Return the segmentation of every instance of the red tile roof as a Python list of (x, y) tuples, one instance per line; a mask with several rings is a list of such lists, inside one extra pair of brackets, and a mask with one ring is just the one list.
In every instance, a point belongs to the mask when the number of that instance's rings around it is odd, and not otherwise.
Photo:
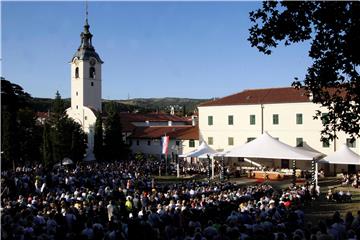
[(308, 98), (304, 89), (296, 89), (292, 87), (285, 87), (283, 88), (277, 88), (255, 89), (245, 90), (239, 93), (238, 93), (218, 99), (211, 101), (209, 101), (199, 105), (200, 107), (207, 106), (212, 106), (235, 105), (260, 104), (283, 103), (309, 102), (310, 102), (309, 98)]
[(147, 121), (154, 122), (166, 122), (170, 121), (175, 122), (185, 122), (186, 124), (190, 124), (191, 122), (191, 118), (184, 118), (176, 116), (160, 113), (158, 114), (156, 113), (144, 114), (126, 113), (122, 112), (124, 113), (120, 113), (120, 119), (122, 126), (123, 131), (126, 132), (131, 132), (135, 129), (138, 128), (132, 123), (137, 122), (143, 122)]
[(37, 112), (35, 113), (37, 118), (48, 118), (49, 117), (49, 113), (47, 112)]
[(161, 113), (157, 114), (158, 113), (141, 114), (129, 113), (120, 113), (120, 118), (126, 119), (127, 121), (132, 122), (140, 122), (151, 121), (162, 122), (166, 121), (181, 122), (186, 122), (190, 121), (186, 118), (183, 118), (178, 116), (165, 114)]
[(136, 128), (131, 136), (131, 138), (153, 139), (161, 138), (161, 137), (166, 135), (173, 139), (187, 140), (190, 139), (198, 140), (199, 138), (199, 130), (197, 126), (193, 126), (189, 125), (190, 126), (156, 126), (142, 127), (138, 127)]
[(134, 125), (130, 122), (125, 119), (124, 121), (121, 117), (120, 120), (123, 133), (124, 132), (131, 132), (137, 127)]

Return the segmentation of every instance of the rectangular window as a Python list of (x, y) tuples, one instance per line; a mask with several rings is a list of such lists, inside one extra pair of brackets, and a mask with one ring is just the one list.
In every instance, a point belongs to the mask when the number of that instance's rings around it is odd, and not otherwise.
[(94, 82), (91, 82), (91, 86), (94, 86)]
[(301, 113), (297, 113), (299, 114), (296, 114), (296, 124), (301, 125), (299, 124), (303, 124), (303, 115)]
[(213, 137), (208, 137), (208, 145), (213, 145)]
[(78, 105), (76, 105), (76, 109), (78, 109)]
[(129, 144), (131, 147), (133, 143), (132, 140), (129, 140)]
[(256, 121), (255, 115), (250, 115), (250, 125), (255, 125)]
[(228, 125), (233, 125), (233, 115), (229, 115), (228, 118)]
[(296, 147), (303, 147), (303, 138), (296, 138)]
[(330, 141), (324, 140), (322, 146), (323, 144), (323, 148), (329, 148), (330, 145), (329, 142)]
[(322, 120), (322, 124), (324, 125), (329, 123), (329, 118), (328, 113), (322, 113), (321, 120)]
[(180, 141), (176, 141), (176, 146), (179, 146), (180, 145)]
[(249, 137), (248, 139), (247, 137), (247, 142), (250, 142), (254, 140), (255, 139), (257, 139), (253, 137)]
[(347, 138), (346, 141), (346, 145), (350, 148), (356, 148), (356, 140), (354, 139), (353, 141), (351, 138)]
[(208, 116), (208, 125), (213, 125), (213, 116)]
[(87, 116), (83, 117), (86, 119), (84, 120), (87, 120)]
[(228, 145), (232, 146), (233, 144), (234, 146), (234, 138), (232, 137), (228, 137)]
[(136, 140), (136, 145), (139, 146), (140, 144), (139, 140)]
[(78, 92), (76, 92), (76, 96), (78, 96)]
[(149, 139), (147, 142), (148, 147), (149, 146), (151, 145), (151, 141)]
[(278, 125), (279, 123), (279, 115), (277, 114), (273, 114), (273, 125)]
[(190, 139), (189, 142), (189, 146), (190, 148), (194, 148), (195, 146), (195, 141), (192, 139)]

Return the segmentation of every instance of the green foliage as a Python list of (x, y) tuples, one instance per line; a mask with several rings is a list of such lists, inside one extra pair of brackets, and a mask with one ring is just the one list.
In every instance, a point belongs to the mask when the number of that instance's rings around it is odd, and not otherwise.
[(2, 166), (5, 168), (11, 167), (15, 168), (16, 164), (20, 161), (29, 161), (36, 160), (39, 156), (39, 145), (40, 143), (38, 138), (39, 128), (36, 124), (35, 118), (35, 114), (29, 107), (31, 104), (31, 96), (23, 90), (21, 86), (12, 83), (1, 77), (1, 97), (2, 103), (1, 108), (2, 112), (1, 121), (2, 121), (1, 128), (1, 136)]
[(50, 125), (47, 123), (45, 123), (43, 128), (43, 132), (42, 141), (43, 139), (42, 148), (42, 155), (43, 161), (45, 166), (49, 166), (52, 162), (53, 164), (53, 156), (52, 147)]
[(127, 100), (105, 101), (103, 102), (103, 106), (104, 112), (108, 112), (110, 105), (115, 105), (116, 111), (121, 112), (121, 111), (126, 112), (133, 112), (146, 113), (159, 111), (164, 112), (170, 112), (170, 106), (175, 106), (175, 111), (177, 115), (191, 115), (196, 109), (199, 104), (203, 102), (208, 101), (208, 99), (200, 99), (178, 98), (173, 98), (167, 97), (169, 98), (139, 98)]
[(67, 117), (65, 113), (65, 105), (60, 95), (57, 91), (52, 109), (53, 111), (49, 120), (42, 126), (37, 124), (35, 112), (32, 107), (33, 103), (31, 96), (23, 90), (21, 86), (12, 83), (2, 78), (1, 83), (2, 112), (1, 119), (1, 135), (2, 167), (7, 168), (16, 166), (20, 161), (23, 165), (24, 162), (38, 161), (42, 158), (45, 165), (50, 165), (66, 157), (69, 157), (74, 160), (82, 160), (86, 149), (86, 135), (82, 130), (80, 125)]
[[(169, 106), (177, 106), (176, 110), (176, 114), (182, 116), (187, 115), (191, 115), (196, 109), (199, 104), (203, 102), (208, 101), (208, 99), (199, 99), (177, 98), (147, 98), (149, 99), (137, 98), (139, 99), (123, 100), (117, 100), (111, 101), (107, 100), (103, 100), (102, 104), (102, 108), (105, 113), (110, 111), (108, 109), (114, 106), (117, 112), (131, 112), (146, 113), (160, 111), (165, 112), (169, 112)], [(34, 111), (39, 112), (48, 112), (50, 109), (52, 112), (52, 107), (55, 100), (54, 99), (40, 98), (34, 98), (32, 101)], [(62, 99), (65, 109), (70, 107), (70, 99)]]
[(18, 137), (17, 132), (16, 115), (11, 113), (8, 111), (2, 111), (1, 118), (2, 122), (1, 127), (1, 157), (2, 167), (4, 168), (8, 168), (12, 165), (14, 169), (15, 167), (15, 162), (19, 160), (19, 157), (17, 149), (18, 149), (18, 143), (17, 139)]
[[(360, 136), (360, 79), (359, 75), (360, 55), (360, 1), (329, 2), (321, 1), (283, 1), (279, 2), (273, 1), (263, 2), (263, 8), (250, 13), (250, 19), (254, 25), (249, 29), (250, 33), (249, 39), (251, 46), (266, 54), (271, 54), (272, 50), (282, 41), (287, 45), (308, 40), (312, 43), (308, 54), (313, 60), (313, 64), (309, 66), (304, 80), (300, 81), (296, 77), (293, 85), (297, 87), (303, 87), (312, 97), (314, 103), (318, 103), (327, 108), (328, 121), (323, 121), (322, 140), (334, 140), (337, 131), (344, 131), (354, 138)], [(322, 112), (318, 110), (314, 118), (321, 118)]]
[(65, 115), (64, 113), (65, 109), (65, 105), (63, 100), (62, 99), (60, 94), (59, 91), (57, 91), (55, 97), (52, 108), (52, 116), (57, 120), (58, 120)]
[(123, 158), (127, 158), (129, 151), (128, 146), (123, 142), (122, 133), (122, 129), (119, 114), (116, 112), (115, 105), (110, 105), (108, 115), (105, 122), (104, 145), (105, 150), (104, 153), (106, 159), (109, 160), (119, 160)]
[[(32, 103), (32, 107), (35, 112), (45, 112), (52, 111), (52, 108), (55, 100), (54, 99), (44, 98), (33, 98)], [(65, 109), (69, 108), (71, 104), (69, 97), (68, 99), (63, 99), (62, 98)]]
[(36, 123), (36, 116), (34, 112), (31, 108), (23, 108), (18, 111), (17, 121), (20, 127), (18, 131), (19, 139), (18, 139), (20, 147), (18, 150), (21, 157), (22, 161), (29, 162), (33, 160), (37, 160), (41, 159), (40, 150), (42, 139), (42, 126)]
[(103, 124), (102, 117), (101, 113), (98, 113), (97, 116), (96, 123), (95, 121), (94, 139), (94, 149), (93, 151), (96, 159), (99, 161), (103, 160), (103, 151), (104, 146), (103, 137), (104, 139), (103, 132)]
[(69, 119), (68, 124), (68, 128), (71, 132), (71, 139), (70, 143), (71, 143), (69, 155), (71, 159), (78, 161), (82, 160), (86, 151), (87, 146), (86, 142), (87, 136), (83, 131), (80, 124), (79, 124), (71, 119)]
[(63, 158), (68, 157), (73, 160), (78, 161), (82, 160), (86, 151), (86, 135), (83, 131), (80, 125), (73, 120), (68, 117), (65, 112), (65, 108), (59, 92), (57, 92), (55, 97), (54, 106), (52, 107), (53, 111), (45, 125), (43, 133), (42, 154), (44, 163), (48, 165), (60, 162)]
[(28, 106), (31, 100), (31, 96), (26, 92), (24, 91), (22, 87), (9, 81), (4, 79), (5, 78), (1, 78), (1, 107), (2, 111), (7, 111), (11, 113), (16, 113), (17, 110), (24, 107)]

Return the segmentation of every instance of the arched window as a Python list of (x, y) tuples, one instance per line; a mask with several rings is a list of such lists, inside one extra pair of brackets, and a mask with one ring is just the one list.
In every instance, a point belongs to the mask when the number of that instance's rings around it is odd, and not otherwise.
[(95, 68), (94, 67), (90, 67), (89, 72), (89, 77), (95, 79)]
[(80, 68), (76, 67), (75, 72), (75, 78), (79, 78), (79, 69)]

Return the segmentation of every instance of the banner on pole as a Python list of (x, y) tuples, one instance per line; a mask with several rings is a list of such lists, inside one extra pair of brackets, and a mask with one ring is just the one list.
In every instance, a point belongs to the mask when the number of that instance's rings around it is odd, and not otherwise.
[(162, 154), (163, 154), (167, 155), (168, 151), (169, 140), (169, 136), (163, 136), (162, 139)]

